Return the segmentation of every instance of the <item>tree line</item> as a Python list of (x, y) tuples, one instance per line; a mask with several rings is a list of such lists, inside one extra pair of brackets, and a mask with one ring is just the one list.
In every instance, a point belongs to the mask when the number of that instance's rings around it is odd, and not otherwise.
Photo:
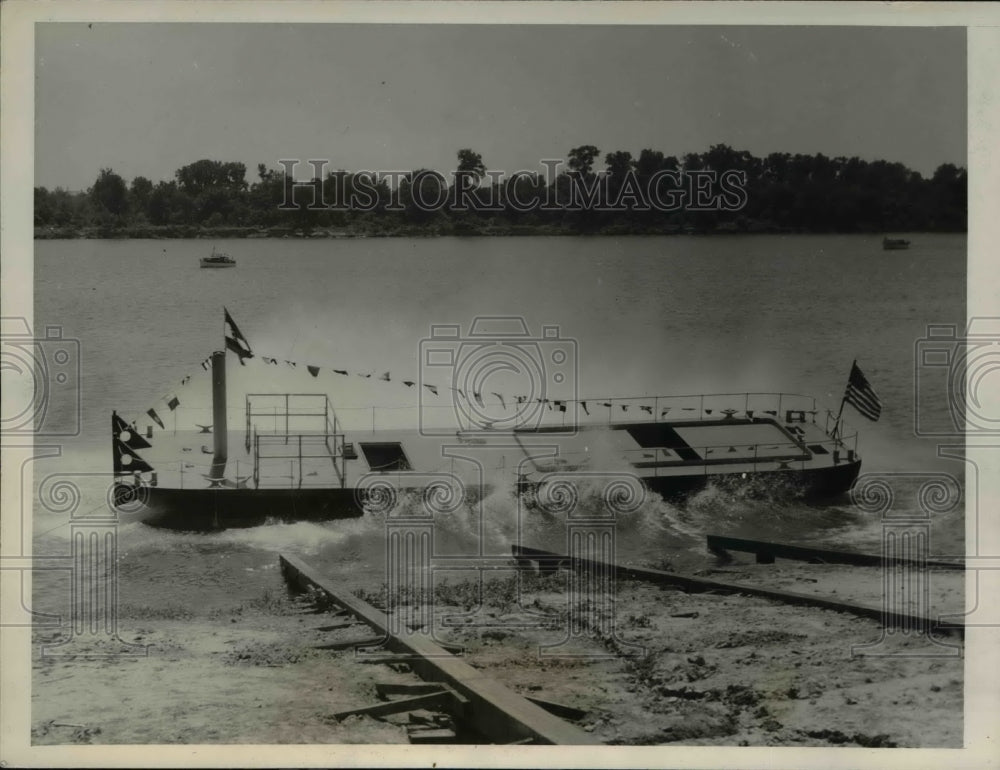
[(760, 157), (719, 144), (706, 151), (677, 157), (646, 148), (636, 156), (621, 150), (604, 154), (591, 144), (571, 149), (565, 161), (543, 161), (544, 169), (507, 175), (487, 170), (481, 155), (468, 148), (460, 150), (450, 179), (429, 169), (384, 173), (337, 170), (315, 176), (311, 182), (295, 182), (288, 169), (258, 164), (256, 178), (248, 182), (245, 164), (202, 159), (178, 169), (171, 180), (156, 183), (140, 175), (129, 182), (107, 167), (86, 191), (34, 188), (35, 237), (191, 236), (208, 229), (222, 235), (335, 233), (344, 235), (735, 232), (846, 232), (966, 231), (967, 170), (944, 163), (928, 179), (900, 164), (882, 160), (781, 153)]

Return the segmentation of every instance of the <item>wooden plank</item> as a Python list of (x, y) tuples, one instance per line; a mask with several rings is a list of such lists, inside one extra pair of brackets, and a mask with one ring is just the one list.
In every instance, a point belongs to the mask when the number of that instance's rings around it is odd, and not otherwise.
[[(818, 596), (752, 586), (735, 583), (729, 583), (675, 574), (655, 569), (632, 567), (575, 557), (573, 561), (575, 566), (588, 566), (596, 570), (612, 570), (616, 577), (633, 578), (664, 585), (671, 585), (690, 592), (704, 592), (713, 591), (722, 593), (750, 595), (796, 605), (811, 606), (849, 613), (878, 620), (887, 626), (899, 626), (913, 628), (924, 628), (964, 635), (964, 624), (940, 624), (932, 618), (901, 613), (890, 613), (881, 607), (853, 604)], [(516, 555), (525, 550), (530, 555), (544, 555), (548, 552), (516, 545), (511, 546)], [(556, 553), (549, 556), (557, 557)]]
[[(480, 733), (496, 743), (506, 744), (525, 738), (534, 738), (537, 743), (560, 745), (599, 745), (600, 741), (583, 730), (560, 719), (452, 655), (430, 639), (422, 635), (389, 636), (386, 643), (388, 647), (414, 656), (408, 660), (415, 673), (427, 680), (444, 682), (469, 701), (466, 716)], [(388, 619), (384, 613), (345, 591), (335, 589), (332, 582), (297, 557), (281, 554), (280, 561), (283, 574), (290, 583), (303, 589), (312, 586), (324, 591), (333, 601), (384, 632), (388, 627)]]
[(342, 622), (344, 623), (334, 624), (316, 627), (312, 630), (325, 633), (348, 628), (358, 625), (353, 622)]
[[(709, 534), (706, 538), (708, 550), (714, 553), (729, 551), (737, 551), (754, 553), (759, 563), (773, 563), (774, 558), (806, 561), (812, 563), (837, 563), (881, 567), (886, 563), (882, 554), (868, 554), (856, 552), (826, 549)], [(888, 563), (912, 566), (923, 566), (936, 569), (965, 569), (962, 563), (937, 560), (916, 560), (904, 558), (891, 558)]]
[(313, 649), (322, 650), (340, 650), (361, 647), (373, 647), (380, 644), (385, 640), (385, 636), (379, 636), (360, 639), (334, 642), (317, 645), (313, 645)]
[(446, 688), (445, 684), (438, 682), (421, 682), (417, 683), (375, 683), (376, 693), (381, 697), (388, 697), (394, 695), (412, 695), (425, 694), (439, 691)]
[(587, 712), (583, 710), (556, 702), (530, 696), (526, 696), (528, 700), (540, 706), (551, 713), (564, 719), (574, 720), (578, 720), (584, 717)]
[(420, 709), (429, 709), (449, 711), (457, 709), (454, 693), (446, 689), (436, 692), (412, 697), (374, 704), (370, 706), (354, 709), (333, 714), (330, 718), (339, 721), (351, 716), (364, 715), (375, 717), (385, 716), (402, 712)]
[(457, 742), (457, 735), (453, 730), (446, 728), (433, 728), (435, 729), (408, 730), (408, 737), (411, 744), (448, 744)]

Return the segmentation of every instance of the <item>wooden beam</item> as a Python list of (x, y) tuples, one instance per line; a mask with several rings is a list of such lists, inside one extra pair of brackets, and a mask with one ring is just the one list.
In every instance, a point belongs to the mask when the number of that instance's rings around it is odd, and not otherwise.
[[(388, 637), (385, 645), (390, 649), (411, 655), (407, 660), (413, 671), (426, 680), (443, 682), (469, 701), (466, 716), (478, 732), (496, 743), (507, 744), (529, 737), (538, 743), (554, 745), (600, 745), (600, 741), (585, 731), (560, 719), (454, 656), (424, 634), (407, 633)], [(387, 615), (344, 590), (336, 590), (332, 581), (298, 558), (290, 555), (280, 555), (280, 562), (283, 574), (289, 583), (303, 589), (310, 587), (319, 588), (335, 602), (385, 634), (389, 626)]]
[[(837, 563), (881, 567), (887, 562), (881, 554), (868, 554), (850, 551), (824, 549), (710, 534), (706, 536), (707, 549), (714, 553), (729, 551), (737, 551), (754, 553), (759, 563), (773, 563), (774, 558), (779, 558), (804, 561), (812, 563)], [(910, 566), (923, 566), (936, 569), (965, 569), (962, 563), (937, 560), (918, 560), (902, 558), (890, 558), (889, 564), (900, 564)]]
[[(901, 613), (890, 613), (885, 608), (848, 603), (819, 596), (733, 583), (729, 583), (681, 575), (653, 569), (627, 566), (576, 557), (572, 560), (573, 567), (586, 566), (596, 570), (613, 570), (614, 576), (638, 579), (658, 584), (675, 586), (689, 592), (713, 592), (750, 595), (796, 605), (817, 607), (877, 619), (887, 626), (899, 626), (911, 628), (924, 628), (964, 635), (964, 624), (940, 624), (932, 618)], [(515, 557), (526, 555), (530, 558), (547, 555), (551, 558), (570, 558), (563, 556), (512, 544)]]
[(408, 698), (384, 702), (333, 714), (330, 718), (339, 721), (351, 716), (360, 715), (375, 717), (385, 716), (402, 712), (420, 709), (431, 709), (453, 713), (460, 710), (460, 706), (457, 701), (453, 692), (447, 689), (442, 689), (435, 692)]
[(584, 717), (587, 712), (583, 710), (556, 702), (530, 696), (526, 696), (528, 700), (540, 706), (551, 713), (564, 719), (574, 720), (578, 720)]
[(313, 649), (322, 650), (340, 650), (359, 647), (373, 647), (384, 642), (385, 638), (383, 635), (378, 637), (371, 637), (353, 640), (341, 641), (317, 645), (313, 645)]
[(375, 683), (376, 693), (381, 697), (388, 697), (394, 695), (418, 695), (431, 693), (446, 689), (446, 685), (440, 682), (421, 682), (417, 683)]
[(321, 626), (314, 629), (316, 631), (324, 633), (342, 629), (349, 628), (356, 625), (354, 622), (346, 621), (341, 623)]

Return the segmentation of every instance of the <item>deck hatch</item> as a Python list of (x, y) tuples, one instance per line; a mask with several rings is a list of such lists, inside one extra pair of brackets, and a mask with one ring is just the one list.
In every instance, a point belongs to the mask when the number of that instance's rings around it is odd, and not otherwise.
[(376, 471), (411, 471), (412, 467), (399, 442), (363, 442), (359, 445), (371, 470)]
[(664, 423), (648, 423), (629, 426), (625, 429), (641, 448), (664, 448), (672, 450), (684, 461), (694, 461), (700, 458), (678, 434), (671, 425)]

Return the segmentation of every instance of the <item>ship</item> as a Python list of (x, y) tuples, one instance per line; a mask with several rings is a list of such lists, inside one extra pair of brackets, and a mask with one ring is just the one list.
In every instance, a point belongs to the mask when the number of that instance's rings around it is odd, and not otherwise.
[(884, 237), (882, 243), (883, 250), (904, 250), (909, 249), (911, 243), (909, 240), (901, 238), (894, 238)]
[[(226, 310), (226, 349), (215, 351), (203, 364), (211, 374), (211, 419), (195, 430), (169, 430), (154, 409), (145, 429), (114, 411), (111, 416), (115, 505), (119, 511), (147, 524), (185, 531), (212, 531), (274, 523), (359, 517), (406, 495), (440, 494), (460, 505), (493, 493), (500, 483), (528, 502), (551, 481), (616, 474), (638, 479), (651, 492), (681, 502), (711, 484), (819, 500), (848, 492), (859, 473), (858, 433), (847, 431), (842, 415), (845, 402), (871, 410), (877, 399), (855, 365), (838, 415), (819, 411), (815, 399), (798, 394), (745, 392), (587, 399), (502, 398), (495, 414), (524, 413), (504, 421), (469, 411), (458, 398), (442, 406), (447, 418), (432, 425), (405, 421), (387, 427), (378, 407), (345, 410), (346, 421), (328, 392), (244, 392), (237, 410), (227, 403), (227, 358), (235, 353), (241, 366), (254, 355)], [(447, 401), (436, 385), (402, 381), (410, 392), (423, 388)], [(238, 424), (228, 424), (230, 412), (239, 414)]]
[(229, 255), (218, 251), (213, 247), (211, 255), (200, 259), (200, 266), (203, 268), (220, 268), (235, 267), (237, 263), (235, 259)]

